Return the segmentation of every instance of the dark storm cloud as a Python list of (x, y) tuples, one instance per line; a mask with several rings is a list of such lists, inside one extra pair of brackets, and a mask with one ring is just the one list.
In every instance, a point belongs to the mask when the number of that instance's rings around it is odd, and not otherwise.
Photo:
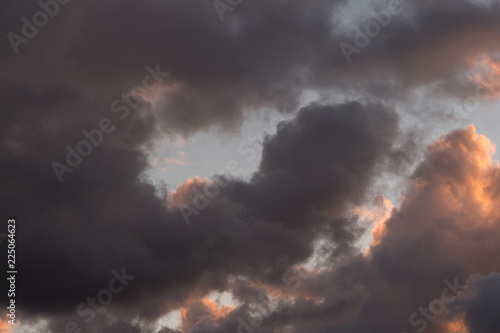
[[(143, 148), (152, 144), (164, 131), (189, 135), (212, 126), (232, 130), (241, 122), (243, 110), (260, 107), (278, 107), (307, 89), (363, 93), (363, 100), (377, 94), (381, 99), (402, 99), (406, 89), (437, 81), (448, 85), (442, 90), (460, 92), (464, 85), (457, 79), (469, 69), (469, 58), (498, 50), (499, 3), (484, 6), (465, 1), (415, 1), (390, 23), (348, 66), (338, 44), (353, 37), (340, 31), (334, 15), (349, 5), (340, 1), (245, 1), (221, 24), (210, 2), (113, 0), (69, 3), (15, 55), (7, 39), (1, 51), (0, 108), (0, 147), (2, 215), (18, 219), (19, 295), (21, 321), (46, 317), (53, 332), (63, 330), (67, 321), (75, 320), (89, 332), (138, 332), (151, 329), (152, 321), (179, 307), (187, 308), (192, 332), (235, 331), (252, 303), (270, 303), (264, 287), (283, 291), (282, 273), (313, 254), (313, 241), (322, 236), (330, 240), (336, 269), (317, 272), (305, 280), (295, 302), (282, 302), (260, 327), (263, 332), (290, 325), (293, 331), (377, 332), (408, 329), (408, 316), (440, 295), (444, 280), (498, 270), (497, 215), (481, 202), (497, 204), (498, 169), (489, 165), (483, 144), (468, 130), (455, 132), (433, 148), (414, 176), (418, 180), (401, 207), (386, 224), (387, 231), (380, 244), (372, 247), (371, 258), (356, 253), (353, 246), (362, 231), (349, 209), (365, 202), (367, 191), (386, 160), (402, 155), (393, 146), (398, 136), (396, 112), (382, 104), (311, 105), (300, 110), (293, 121), (281, 124), (276, 135), (265, 141), (261, 165), (250, 181), (233, 179), (188, 228), (179, 212), (165, 209), (165, 200), (143, 176), (149, 165)], [(145, 66), (158, 64), (171, 75), (155, 106), (144, 99), (142, 105), (60, 185), (50, 166), (52, 161), (65, 159), (64, 147), (82, 140), (82, 130), (94, 128), (109, 114), (111, 101), (142, 81)], [(137, 277), (92, 323), (84, 323), (74, 309), (108, 285), (114, 268)], [(1, 3), (1, 31), (20, 33), (21, 19), (39, 10), (37, 3), (8, 1)], [(213, 290), (222, 291), (232, 289), (243, 306), (219, 318), (199, 300)], [(479, 316), (475, 309), (498, 301), (478, 295), (479, 301), (464, 306), (471, 331), (497, 325), (488, 313)], [(242, 286), (227, 279), (238, 275), (261, 285)], [(444, 329), (445, 315), (428, 327), (428, 333)], [(364, 18), (351, 23), (363, 26)], [(478, 188), (486, 189), (482, 198)]]
[[(499, 47), (496, 37), (500, 27), (497, 18), (500, 8), (497, 2), (487, 5), (466, 1), (401, 1), (401, 14), (392, 15), (391, 20), (360, 54), (353, 54), (353, 63), (348, 65), (339, 46), (341, 42), (354, 43), (355, 27), (363, 28), (373, 17), (354, 12), (348, 2), (320, 0), (310, 1), (258, 1), (244, 2), (220, 22), (211, 2), (125, 0), (121, 1), (100, 1), (72, 2), (60, 7), (59, 13), (26, 45), (21, 45), (19, 55), (14, 55), (6, 38), (2, 53), (2, 69), (6, 76), (38, 81), (53, 78), (77, 81), (87, 91), (106, 93), (127, 91), (141, 79), (141, 71), (145, 66), (159, 63), (173, 75), (167, 89), (159, 93), (158, 116), (168, 132), (188, 134), (216, 125), (222, 128), (230, 128), (240, 123), (242, 110), (263, 107), (276, 107), (296, 98), (306, 89), (321, 89), (358, 95), (364, 93), (365, 98), (404, 98), (395, 87), (406, 89), (430, 83), (439, 84), (439, 89), (461, 95), (466, 87), (467, 94), (474, 86), (463, 74), (468, 72), (474, 60), (481, 54), (497, 52)], [(2, 30), (20, 33), (22, 25), (20, 17), (33, 15), (40, 7), (30, 2), (17, 3), (6, 1)], [(374, 2), (360, 8), (368, 13), (387, 9), (387, 2)]]
[[(476, 133), (474, 127), (469, 127), (453, 132), (430, 147), (427, 157), (414, 174), (412, 184), (400, 209), (386, 223), (386, 233), (382, 239), (381, 244), (373, 247), (371, 262), (381, 280), (368, 282), (378, 291), (372, 293), (373, 301), (379, 306), (372, 308), (366, 306), (366, 310), (385, 330), (400, 321), (402, 330), (426, 329), (427, 332), (439, 332), (446, 329), (447, 319), (445, 315), (437, 315), (432, 311), (430, 316), (434, 320), (425, 320), (420, 308), (428, 308), (432, 300), (442, 298), (442, 291), (447, 285), (444, 280), (464, 285), (470, 275), (478, 273), (486, 275), (500, 269), (498, 259), (491, 260), (500, 249), (493, 235), (498, 233), (498, 215), (495, 207), (498, 200), (497, 188), (499, 171), (498, 167), (491, 159), (491, 144), (488, 139)], [(392, 314), (387, 322), (375, 319), (385, 314), (387, 310), (395, 307), (399, 309)], [(383, 297), (383, 285), (391, 286), (391, 293)], [(413, 323), (408, 322), (409, 316), (414, 313)], [(398, 319), (406, 319), (406, 324)]]
[[(498, 200), (498, 178), (500, 174), (498, 167), (491, 159), (490, 143), (486, 138), (476, 133), (472, 126), (450, 134), (430, 147), (426, 157), (415, 173), (400, 209), (393, 211), (392, 217), (386, 222), (386, 230), (380, 244), (372, 246), (368, 255), (352, 254), (342, 257), (334, 267), (311, 273), (303, 279), (293, 302), (281, 301), (275, 309), (264, 316), (265, 320), (258, 331), (273, 332), (276, 327), (291, 327), (291, 332), (302, 332), (306, 330), (314, 332), (435, 332), (452, 331), (452, 327), (466, 329), (472, 332), (498, 332), (498, 273), (500, 266), (496, 255), (500, 250), (497, 239), (499, 230)], [(272, 302), (253, 298), (262, 291), (256, 290), (242, 299), (249, 304), (268, 305)], [(229, 315), (226, 320), (234, 322)]]
[[(347, 64), (339, 46), (342, 41), (352, 42), (356, 25), (362, 28), (373, 18), (356, 18), (349, 11), (344, 16), (353, 16), (348, 25), (341, 30), (336, 20), (350, 5), (343, 2), (316, 0), (312, 2), (294, 1), (254, 1), (242, 4), (222, 23), (218, 21), (211, 5), (187, 2), (155, 2), (146, 8), (134, 1), (119, 2), (121, 16), (115, 14), (116, 3), (110, 2), (84, 12), (94, 24), (83, 28), (74, 41), (67, 55), (71, 60), (97, 77), (115, 78), (115, 73), (128, 73), (131, 64), (160, 63), (172, 70), (175, 83), (164, 95), (158, 107), (167, 129), (174, 132), (191, 132), (216, 124), (223, 127), (233, 126), (241, 121), (241, 112), (247, 108), (276, 107), (297, 96), (305, 89), (315, 88), (353, 93), (380, 98), (404, 98), (394, 88), (398, 86), (407, 89), (431, 83), (438, 84), (439, 89), (462, 96), (464, 91), (470, 94), (471, 82), (463, 74), (468, 72), (474, 59), (482, 54), (498, 52), (500, 46), (496, 38), (500, 26), (496, 18), (500, 10), (500, 4), (494, 3), (489, 7), (468, 2), (401, 1), (402, 14), (392, 16), (391, 21), (356, 58), (352, 65)], [(373, 6), (375, 12), (388, 6), (384, 3)], [(189, 17), (190, 25), (186, 26), (185, 17)], [(367, 4), (366, 12), (373, 7)]]
[[(380, 156), (387, 156), (391, 149), (392, 141), (397, 135), (397, 118), (394, 112), (385, 110), (381, 105), (372, 105), (365, 107), (358, 103), (353, 103), (334, 107), (315, 105), (302, 109), (292, 123), (278, 126), (277, 135), (264, 144), (259, 172), (253, 176), (251, 183), (235, 184), (232, 197), (239, 201), (248, 202), (248, 213), (257, 216), (275, 221), (291, 229), (311, 228), (304, 225), (303, 220), (317, 221), (319, 229), (328, 218), (328, 212), (332, 211), (330, 217), (339, 218), (334, 213), (349, 204), (360, 204), (364, 199), (363, 195), (374, 175)], [(339, 225), (349, 225), (349, 221), (338, 220)], [(328, 224), (330, 228), (335, 228), (335, 224)]]
[(500, 307), (500, 273), (493, 273), (487, 276), (475, 276), (470, 279), (469, 286), (471, 290), (468, 296), (463, 300), (455, 303), (456, 307), (465, 313), (465, 319), (470, 329), (470, 333), (477, 333), (481, 332), (488, 333), (492, 333), (500, 331), (500, 320), (498, 316), (498, 310)]
[[(140, 316), (146, 320), (156, 318), (184, 304), (188, 296), (200, 297), (212, 290), (226, 290), (228, 275), (241, 275), (272, 284), (281, 284), (283, 271), (312, 254), (312, 241), (323, 232), (330, 234), (342, 254), (351, 248), (361, 230), (346, 214), (348, 206), (360, 203), (383, 159), (392, 154), (392, 142), (398, 135), (396, 114), (380, 105), (363, 106), (358, 103), (331, 106), (313, 105), (303, 109), (292, 122), (281, 124), (278, 133), (265, 143), (262, 166), (249, 183), (233, 180), (224, 192), (187, 228), (178, 211), (169, 212), (153, 185), (140, 180), (147, 163), (140, 147), (148, 141), (148, 136), (135, 136), (133, 130), (123, 126), (61, 184), (54, 181), (50, 163), (54, 155), (62, 155), (59, 142), (75, 143), (81, 129), (96, 125), (99, 113), (87, 105), (97, 106), (74, 92), (56, 87), (42, 91), (25, 85), (19, 87), (2, 100), (5, 106), (17, 108), (8, 124), (4, 123), (2, 157), (4, 190), (1, 199), (9, 203), (9, 214), (19, 220), (17, 235), (27, 245), (17, 248), (21, 258), (18, 301), (23, 304), (23, 315), (65, 316), (56, 323), (75, 320), (83, 327), (97, 327), (98, 321), (87, 324), (75, 312), (76, 307), (108, 286), (112, 268), (138, 277), (105, 309), (112, 316)], [(49, 106), (54, 118), (47, 112), (23, 121), (32, 114), (32, 104)], [(76, 113), (72, 123), (61, 124), (57, 116), (67, 111)], [(148, 120), (137, 115), (131, 121), (148, 134)], [(275, 206), (266, 201), (268, 190), (274, 195)]]

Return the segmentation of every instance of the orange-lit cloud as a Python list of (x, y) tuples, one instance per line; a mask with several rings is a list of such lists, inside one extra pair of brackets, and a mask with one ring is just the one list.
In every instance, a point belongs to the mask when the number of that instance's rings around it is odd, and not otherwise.
[(12, 333), (13, 329), (13, 326), (7, 323), (9, 322), (0, 320), (0, 333)]
[(484, 57), (477, 61), (476, 67), (476, 71), (474, 75), (474, 81), (478, 84), (477, 93), (478, 95), (488, 99), (494, 99), (500, 97), (500, 63), (493, 60), (489, 57)]
[(439, 191), (439, 195), (447, 205), (446, 209), (450, 212), (460, 212), (467, 211), (475, 214), (479, 217), (497, 215), (496, 207), (499, 202), (499, 198), (495, 196), (492, 189), (492, 185), (499, 172), (497, 163), (492, 158), (496, 148), (486, 136), (476, 133), (476, 129), (474, 125), (470, 125), (462, 131), (460, 140), (453, 140), (453, 138), (446, 140), (439, 140), (430, 147), (438, 154), (446, 155), (455, 152), (461, 154), (464, 159), (462, 163), (466, 169), (462, 168), (459, 171), (460, 182), (449, 183), (445, 177), (436, 178), (431, 180), (432, 186), (432, 191)]
[(392, 210), (394, 209), (394, 205), (389, 199), (385, 197), (381, 197), (378, 201), (375, 207), (369, 207), (371, 208), (364, 207), (356, 208), (354, 211), (361, 221), (370, 223), (374, 226), (371, 231), (372, 239), (370, 245), (365, 252), (368, 253), (370, 252), (370, 247), (374, 246), (379, 244), (382, 238), (386, 232), (386, 221), (390, 218)]
[(169, 194), (169, 200), (168, 204), (169, 208), (173, 208), (183, 206), (188, 206), (192, 204), (195, 193), (194, 189), (200, 187), (208, 183), (212, 182), (206, 177), (202, 178), (197, 175), (194, 177), (189, 179), (180, 185), (173, 191)]
[(161, 159), (154, 154), (150, 152), (150, 164), (154, 167), (160, 168), (161, 166), (164, 170), (167, 166), (175, 165), (176, 166), (183, 166), (192, 165), (186, 160), (185, 153), (181, 150), (179, 150), (176, 157), (168, 157)]
[[(217, 303), (209, 298), (207, 297), (206, 297), (201, 300), (201, 302), (209, 311), (209, 316), (213, 319), (217, 319), (217, 318), (226, 316), (229, 312), (233, 310), (235, 308), (228, 306), (224, 305), (219, 307)], [(182, 308), (181, 311), (181, 318), (183, 321), (186, 320), (187, 313), (188, 309), (186, 308)]]
[(459, 318), (446, 324), (446, 328), (447, 332), (452, 333), (469, 333), (469, 331), (463, 317), (461, 317)]
[(193, 302), (185, 307), (181, 308), (181, 326), (180, 328), (182, 332), (189, 332), (194, 325), (198, 322), (202, 320), (207, 320), (213, 322), (220, 318), (226, 317), (234, 308), (226, 305), (220, 306), (214, 301), (207, 297), (204, 297), (203, 299)]

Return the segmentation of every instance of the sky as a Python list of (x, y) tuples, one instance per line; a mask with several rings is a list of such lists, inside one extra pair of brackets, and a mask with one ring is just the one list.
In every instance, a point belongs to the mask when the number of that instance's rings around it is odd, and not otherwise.
[[(0, 47), (0, 166), (1, 232), (0, 333), (500, 333), (500, 158), (495, 145), (500, 143), (500, 20), (500, 2), (493, 0), (189, 0), (3, 0), (0, 4), (0, 29), (5, 35)], [(15, 274), (8, 265), (9, 250), (15, 249)]]

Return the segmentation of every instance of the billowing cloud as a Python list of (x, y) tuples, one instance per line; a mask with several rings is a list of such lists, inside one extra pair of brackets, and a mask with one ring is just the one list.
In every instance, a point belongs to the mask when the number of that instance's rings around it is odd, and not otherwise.
[[(171, 74), (162, 86), (144, 98), (150, 102), (154, 101), (158, 122), (167, 132), (187, 135), (215, 126), (228, 129), (241, 124), (243, 111), (264, 108), (284, 109), (284, 105), (299, 98), (304, 91), (317, 89), (339, 96), (343, 94), (357, 98), (398, 100), (405, 99), (406, 94), (394, 93), (400, 89), (409, 94), (411, 88), (433, 85), (433, 91), (460, 97), (476, 89), (475, 68), (486, 56), (493, 60), (498, 58), (499, 45), (496, 37), (500, 27), (497, 18), (500, 7), (496, 1), (488, 4), (469, 1), (396, 1), (400, 6), (380, 1), (367, 2), (359, 9), (351, 2), (318, 0), (310, 1), (257, 1), (245, 2), (225, 14), (226, 19), (221, 23), (212, 3), (193, 3), (182, 1), (101, 1), (72, 2), (60, 7), (57, 15), (26, 44), (20, 44), (17, 56), (7, 40), (1, 53), (3, 78), (45, 84), (48, 78), (82, 89), (84, 94), (105, 96), (110, 101), (128, 91), (143, 79), (145, 67), (160, 64), (161, 70)], [(36, 3), (5, 1), (1, 29), (21, 35), (24, 15), (29, 21), (41, 8)], [(352, 63), (348, 64), (341, 46), (344, 42), (359, 50), (350, 56)], [(374, 23), (381, 28), (373, 30)]]
[[(16, 285), (17, 315), (23, 329), (53, 332), (69, 331), (139, 333), (235, 332), (239, 329), (266, 332), (433, 332), (462, 329), (470, 333), (497, 332), (499, 251), (499, 166), (492, 156), (495, 146), (471, 126), (449, 133), (430, 145), (418, 165), (401, 165), (407, 160), (414, 163), (419, 140), (400, 126), (407, 110), (402, 105), (424, 90), (425, 103), (478, 93), (487, 100), (498, 98), (500, 4), (493, 1), (448, 1), (354, 2), (335, 0), (235, 1), (222, 22), (213, 2), (119, 0), (74, 2), (50, 0), (38, 2), (4, 0), (0, 6), (0, 28), (8, 35), (0, 52), (0, 148), (2, 217), (16, 219), (18, 274)], [(259, 168), (246, 180), (227, 173), (207, 178), (195, 176), (171, 191), (153, 185), (148, 178), (150, 148), (166, 137), (184, 146), (194, 134), (212, 129), (236, 134), (247, 113), (269, 109), (291, 112), (291, 120), (279, 123), (275, 132), (264, 140)], [(405, 188), (404, 198), (393, 205), (377, 185), (382, 176), (415, 167), (412, 177), (389, 180)], [(373, 239), (366, 253), (356, 246), (371, 226), (361, 221), (366, 216), (374, 218)], [(157, 322), (172, 311), (181, 311), (180, 327), (164, 327)], [(189, 163), (182, 152), (172, 156), (162, 155), (161, 164), (182, 166)], [(232, 294), (232, 304), (220, 305), (208, 298), (211, 292)], [(318, 100), (294, 111), (286, 107), (313, 96)], [(32, 25), (40, 10), (50, 11), (46, 24)], [(373, 200), (382, 200), (380, 212), (367, 210)], [(432, 114), (418, 101), (410, 106), (426, 114)]]
[[(49, 316), (59, 314), (67, 315), (64, 320), (75, 320), (83, 326), (81, 315), (75, 309), (92, 311), (87, 297), (96, 298), (100, 290), (108, 288), (115, 269), (123, 275), (136, 277), (124, 291), (115, 296), (106, 311), (110, 316), (135, 314), (146, 320), (157, 318), (183, 305), (186, 299), (202, 297), (212, 290), (224, 291), (231, 276), (243, 276), (269, 284), (282, 284), (282, 274), (297, 262), (307, 259), (312, 253), (315, 239), (325, 233), (330, 236), (338, 254), (350, 252), (361, 230), (350, 216), (348, 207), (359, 204), (382, 162), (393, 153), (392, 143), (398, 134), (396, 113), (380, 105), (363, 106), (359, 102), (335, 106), (312, 105), (301, 110), (293, 121), (281, 124), (277, 133), (265, 143), (261, 167), (249, 182), (236, 179), (226, 180), (226, 185), (204, 210), (192, 218), (191, 225), (186, 225), (179, 210), (166, 210), (167, 199), (160, 196), (152, 185), (140, 180), (145, 165), (145, 153), (141, 153), (140, 146), (124, 149), (123, 140), (130, 140), (127, 136), (106, 141), (61, 184), (54, 181), (50, 168), (50, 155), (31, 157), (31, 168), (41, 170), (26, 179), (23, 171), (15, 167), (21, 158), (29, 158), (27, 152), (4, 152), (4, 165), (10, 167), (9, 185), (18, 192), (8, 191), (9, 199), (19, 221), (17, 236), (31, 246), (19, 247), (19, 255), (26, 258), (20, 266), (26, 277), (36, 274), (37, 280), (19, 277), (19, 301), (24, 304), (24, 314)], [(189, 196), (189, 191), (203, 193), (206, 182), (198, 180), (183, 185), (172, 194), (170, 200), (184, 202)], [(30, 210), (20, 209), (34, 186), (52, 194), (33, 203)], [(41, 130), (35, 140), (41, 144), (50, 138), (50, 134)], [(30, 151), (37, 148), (29, 142), (24, 146)], [(45, 304), (45, 299), (51, 299), (50, 304)], [(269, 204), (272, 197), (276, 204)]]
[(498, 332), (500, 329), (500, 322), (497, 315), (497, 311), (500, 305), (499, 284), (500, 282), (498, 273), (493, 273), (486, 276), (474, 276), (469, 279), (469, 283), (470, 289), (465, 297), (456, 303), (454, 310), (458, 313), (457, 317), (461, 319), (460, 321), (468, 327), (470, 333), (485, 332)]

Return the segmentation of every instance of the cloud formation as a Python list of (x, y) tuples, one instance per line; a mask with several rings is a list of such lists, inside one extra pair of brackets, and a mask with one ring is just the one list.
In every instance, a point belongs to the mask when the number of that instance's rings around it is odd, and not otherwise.
[[(375, 0), (358, 3), (332, 0), (244, 1), (222, 23), (210, 2), (121, 0), (73, 2), (49, 1), (36, 2), (4, 0), (0, 6), (0, 30), (23, 35), (23, 25), (48, 4), (59, 10), (34, 36), (14, 50), (8, 37), (0, 51), (0, 171), (2, 217), (16, 217), (20, 276), (16, 282), (19, 320), (23, 328), (41, 324), (46, 332), (72, 331), (73, 322), (86, 332), (210, 333), (258, 330), (262, 332), (440, 332), (460, 328), (470, 333), (498, 332), (499, 212), (499, 164), (493, 160), (494, 145), (471, 126), (449, 133), (428, 146), (424, 156), (407, 179), (402, 171), (421, 142), (403, 129), (404, 103), (416, 92), (424, 90), (431, 101), (459, 98), (474, 91), (480, 83), (491, 99), (498, 97), (499, 3), (492, 1), (400, 1), (398, 12), (348, 64), (340, 46), (343, 41), (356, 46), (356, 27), (363, 28), (389, 6), (386, 2)], [(285, 109), (313, 91), (318, 100), (292, 112), (294, 117), (277, 125), (276, 132), (264, 140), (260, 165), (248, 180), (227, 174), (209, 178), (193, 177), (174, 189), (160, 189), (148, 180), (148, 150), (164, 138), (179, 135), (186, 140), (211, 128), (236, 134), (247, 112)], [(384, 197), (377, 193), (381, 175), (399, 173), (398, 185), (405, 186), (404, 198), (379, 215), (368, 252), (356, 246), (369, 227), (361, 221), (365, 206)], [(54, 161), (65, 161), (67, 146), (76, 148), (87, 132), (98, 127), (105, 117), (117, 127), (60, 184), (51, 166)], [(181, 208), (190, 207), (207, 185), (224, 183), (187, 226)], [(112, 289), (113, 270), (135, 277), (108, 305), (97, 304), (101, 290)], [(144, 75), (157, 64), (168, 76), (155, 89), (132, 89), (144, 83)], [(158, 321), (172, 311), (181, 311), (179, 327), (159, 327)], [(219, 305), (209, 296), (226, 292), (232, 295), (231, 304)], [(187, 165), (182, 153), (162, 159), (165, 164)], [(124, 120), (112, 105), (117, 100), (130, 109)], [(429, 114), (419, 101), (411, 107)], [(91, 321), (82, 312), (96, 314)]]

